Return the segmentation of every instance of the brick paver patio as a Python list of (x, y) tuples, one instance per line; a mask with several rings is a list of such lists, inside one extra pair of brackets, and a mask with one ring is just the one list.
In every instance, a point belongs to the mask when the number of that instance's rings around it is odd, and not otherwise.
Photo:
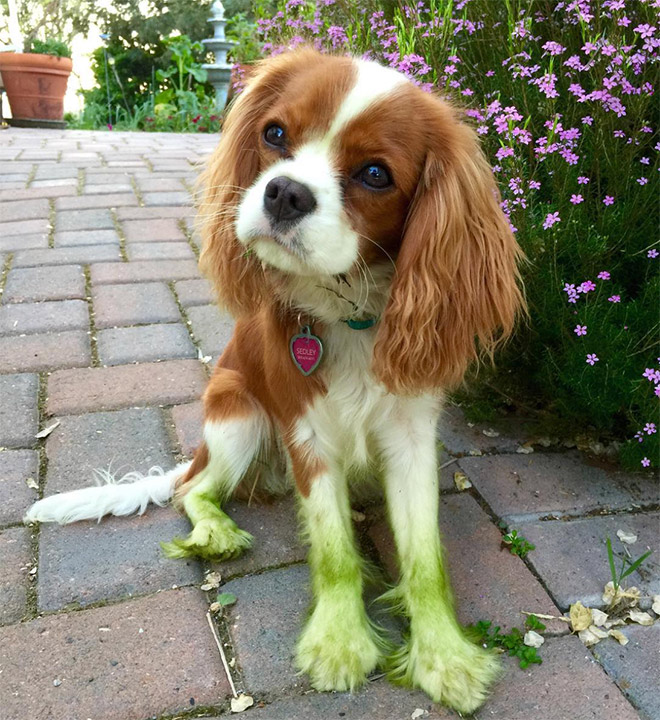
[[(237, 689), (255, 697), (249, 716), (260, 720), (331, 719), (405, 720), (412, 717), (451, 718), (456, 714), (432, 705), (422, 693), (396, 689), (379, 677), (357, 694), (315, 694), (292, 666), (293, 645), (308, 604), (306, 554), (296, 535), (294, 502), (288, 498), (267, 507), (232, 504), (232, 515), (257, 538), (254, 549), (239, 560), (212, 566), (163, 558), (158, 543), (186, 530), (187, 521), (170, 508), (150, 508), (145, 516), (66, 526), (23, 527), (21, 515), (35, 498), (87, 484), (95, 467), (145, 470), (156, 464), (167, 468), (191, 453), (200, 438), (200, 397), (212, 366), (199, 358), (217, 358), (231, 334), (231, 321), (215, 309), (207, 283), (199, 277), (191, 195), (200, 163), (216, 143), (210, 136), (10, 130), (0, 131), (0, 716), (5, 720), (137, 720), (220, 716), (229, 713), (230, 686), (205, 615), (217, 592), (200, 590), (207, 569), (221, 572), (223, 589), (239, 599), (216, 623)], [(653, 477), (629, 475), (588, 462), (575, 451), (535, 448), (532, 454), (518, 452), (528, 438), (522, 428), (503, 428), (498, 436), (465, 422), (458, 408), (448, 411), (440, 435), (445, 444), (442, 477), (441, 520), (462, 621), (489, 619), (505, 628), (522, 627), (522, 610), (560, 615), (576, 600), (597, 605), (609, 573), (603, 540), (624, 528), (640, 535), (633, 555), (651, 547), (656, 553), (631, 580), (647, 594), (660, 593), (658, 487)], [(659, 719), (660, 626), (623, 628), (631, 642), (624, 648), (610, 638), (589, 651), (561, 622), (550, 622), (541, 654), (544, 664), (525, 671), (506, 658), (504, 678), (477, 717), (508, 720)], [(392, 542), (380, 507), (374, 504), (356, 523), (366, 554), (392, 572)], [(501, 548), (501, 522), (519, 530), (537, 546), (524, 561)], [(458, 493), (452, 479), (458, 469), (468, 476), (474, 487)], [(59, 424), (46, 439), (34, 437), (57, 420)]]

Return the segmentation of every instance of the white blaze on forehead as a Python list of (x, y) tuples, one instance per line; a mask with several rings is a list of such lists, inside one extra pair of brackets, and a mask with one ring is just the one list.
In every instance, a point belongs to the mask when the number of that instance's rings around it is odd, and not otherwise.
[(395, 89), (409, 80), (405, 76), (392, 68), (384, 67), (374, 62), (358, 59), (354, 61), (357, 66), (357, 80), (340, 106), (324, 139), (326, 142), (332, 140), (347, 124), (374, 103), (389, 94)]

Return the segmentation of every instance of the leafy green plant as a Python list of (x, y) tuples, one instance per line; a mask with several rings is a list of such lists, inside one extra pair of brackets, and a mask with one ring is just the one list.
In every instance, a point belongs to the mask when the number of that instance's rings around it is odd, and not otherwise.
[(216, 600), (221, 606), (225, 607), (233, 605), (237, 602), (237, 597), (231, 593), (224, 592), (217, 595)]
[(520, 558), (524, 558), (531, 551), (535, 549), (535, 545), (529, 542), (521, 535), (519, 535), (517, 530), (512, 530), (503, 536), (502, 541), (503, 544), (507, 545), (511, 554), (519, 556)]
[[(652, 554), (652, 550), (649, 550), (635, 560), (633, 560), (625, 554), (619, 555), (615, 555), (610, 538), (607, 537), (606, 542), (609, 565), (613, 585), (615, 592), (620, 587), (621, 581), (637, 570), (648, 557)], [(615, 557), (619, 557), (621, 561), (621, 566), (618, 572), (616, 568)]]
[(71, 58), (71, 50), (65, 42), (53, 38), (49, 38), (44, 41), (37, 39), (32, 40), (26, 50), (27, 53), (44, 54), (59, 57)]
[[(514, 628), (507, 634), (502, 633), (500, 626), (493, 626), (492, 621), (485, 621), (481, 620), (471, 627), (477, 640), (487, 648), (499, 648), (510, 656), (518, 658), (520, 668), (525, 669), (534, 664), (542, 664), (542, 658), (537, 654), (537, 649), (524, 644), (524, 634), (519, 628)], [(543, 631), (546, 627), (535, 615), (529, 615), (525, 622), (525, 630)]]

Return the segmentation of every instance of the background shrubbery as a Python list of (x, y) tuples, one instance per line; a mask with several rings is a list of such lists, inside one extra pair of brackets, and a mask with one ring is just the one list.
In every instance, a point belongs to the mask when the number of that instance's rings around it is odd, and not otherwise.
[(483, 368), (460, 397), (473, 416), (488, 418), (504, 407), (522, 408), (538, 420), (545, 433), (582, 438), (583, 442), (622, 440), (621, 457), (631, 468), (658, 464), (657, 414), (660, 390), (660, 364), (658, 340), (658, 121), (655, 91), (659, 38), (654, 2), (641, 0), (534, 2), (511, 0), (428, 0), (409, 6), (392, 3), (288, 0), (279, 2), (275, 13), (261, 13), (258, 20), (266, 54), (310, 43), (323, 50), (364, 55), (398, 68), (429, 92), (436, 88), (460, 102), (482, 139), (502, 191), (503, 207), (529, 260), (523, 269), (531, 318), (497, 359), (497, 368)]

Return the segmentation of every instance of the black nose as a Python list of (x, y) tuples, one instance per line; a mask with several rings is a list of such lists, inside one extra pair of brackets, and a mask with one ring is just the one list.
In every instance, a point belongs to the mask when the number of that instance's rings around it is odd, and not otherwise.
[(305, 185), (282, 175), (269, 181), (264, 191), (264, 209), (274, 223), (290, 223), (298, 220), (315, 209), (317, 203), (310, 189)]

